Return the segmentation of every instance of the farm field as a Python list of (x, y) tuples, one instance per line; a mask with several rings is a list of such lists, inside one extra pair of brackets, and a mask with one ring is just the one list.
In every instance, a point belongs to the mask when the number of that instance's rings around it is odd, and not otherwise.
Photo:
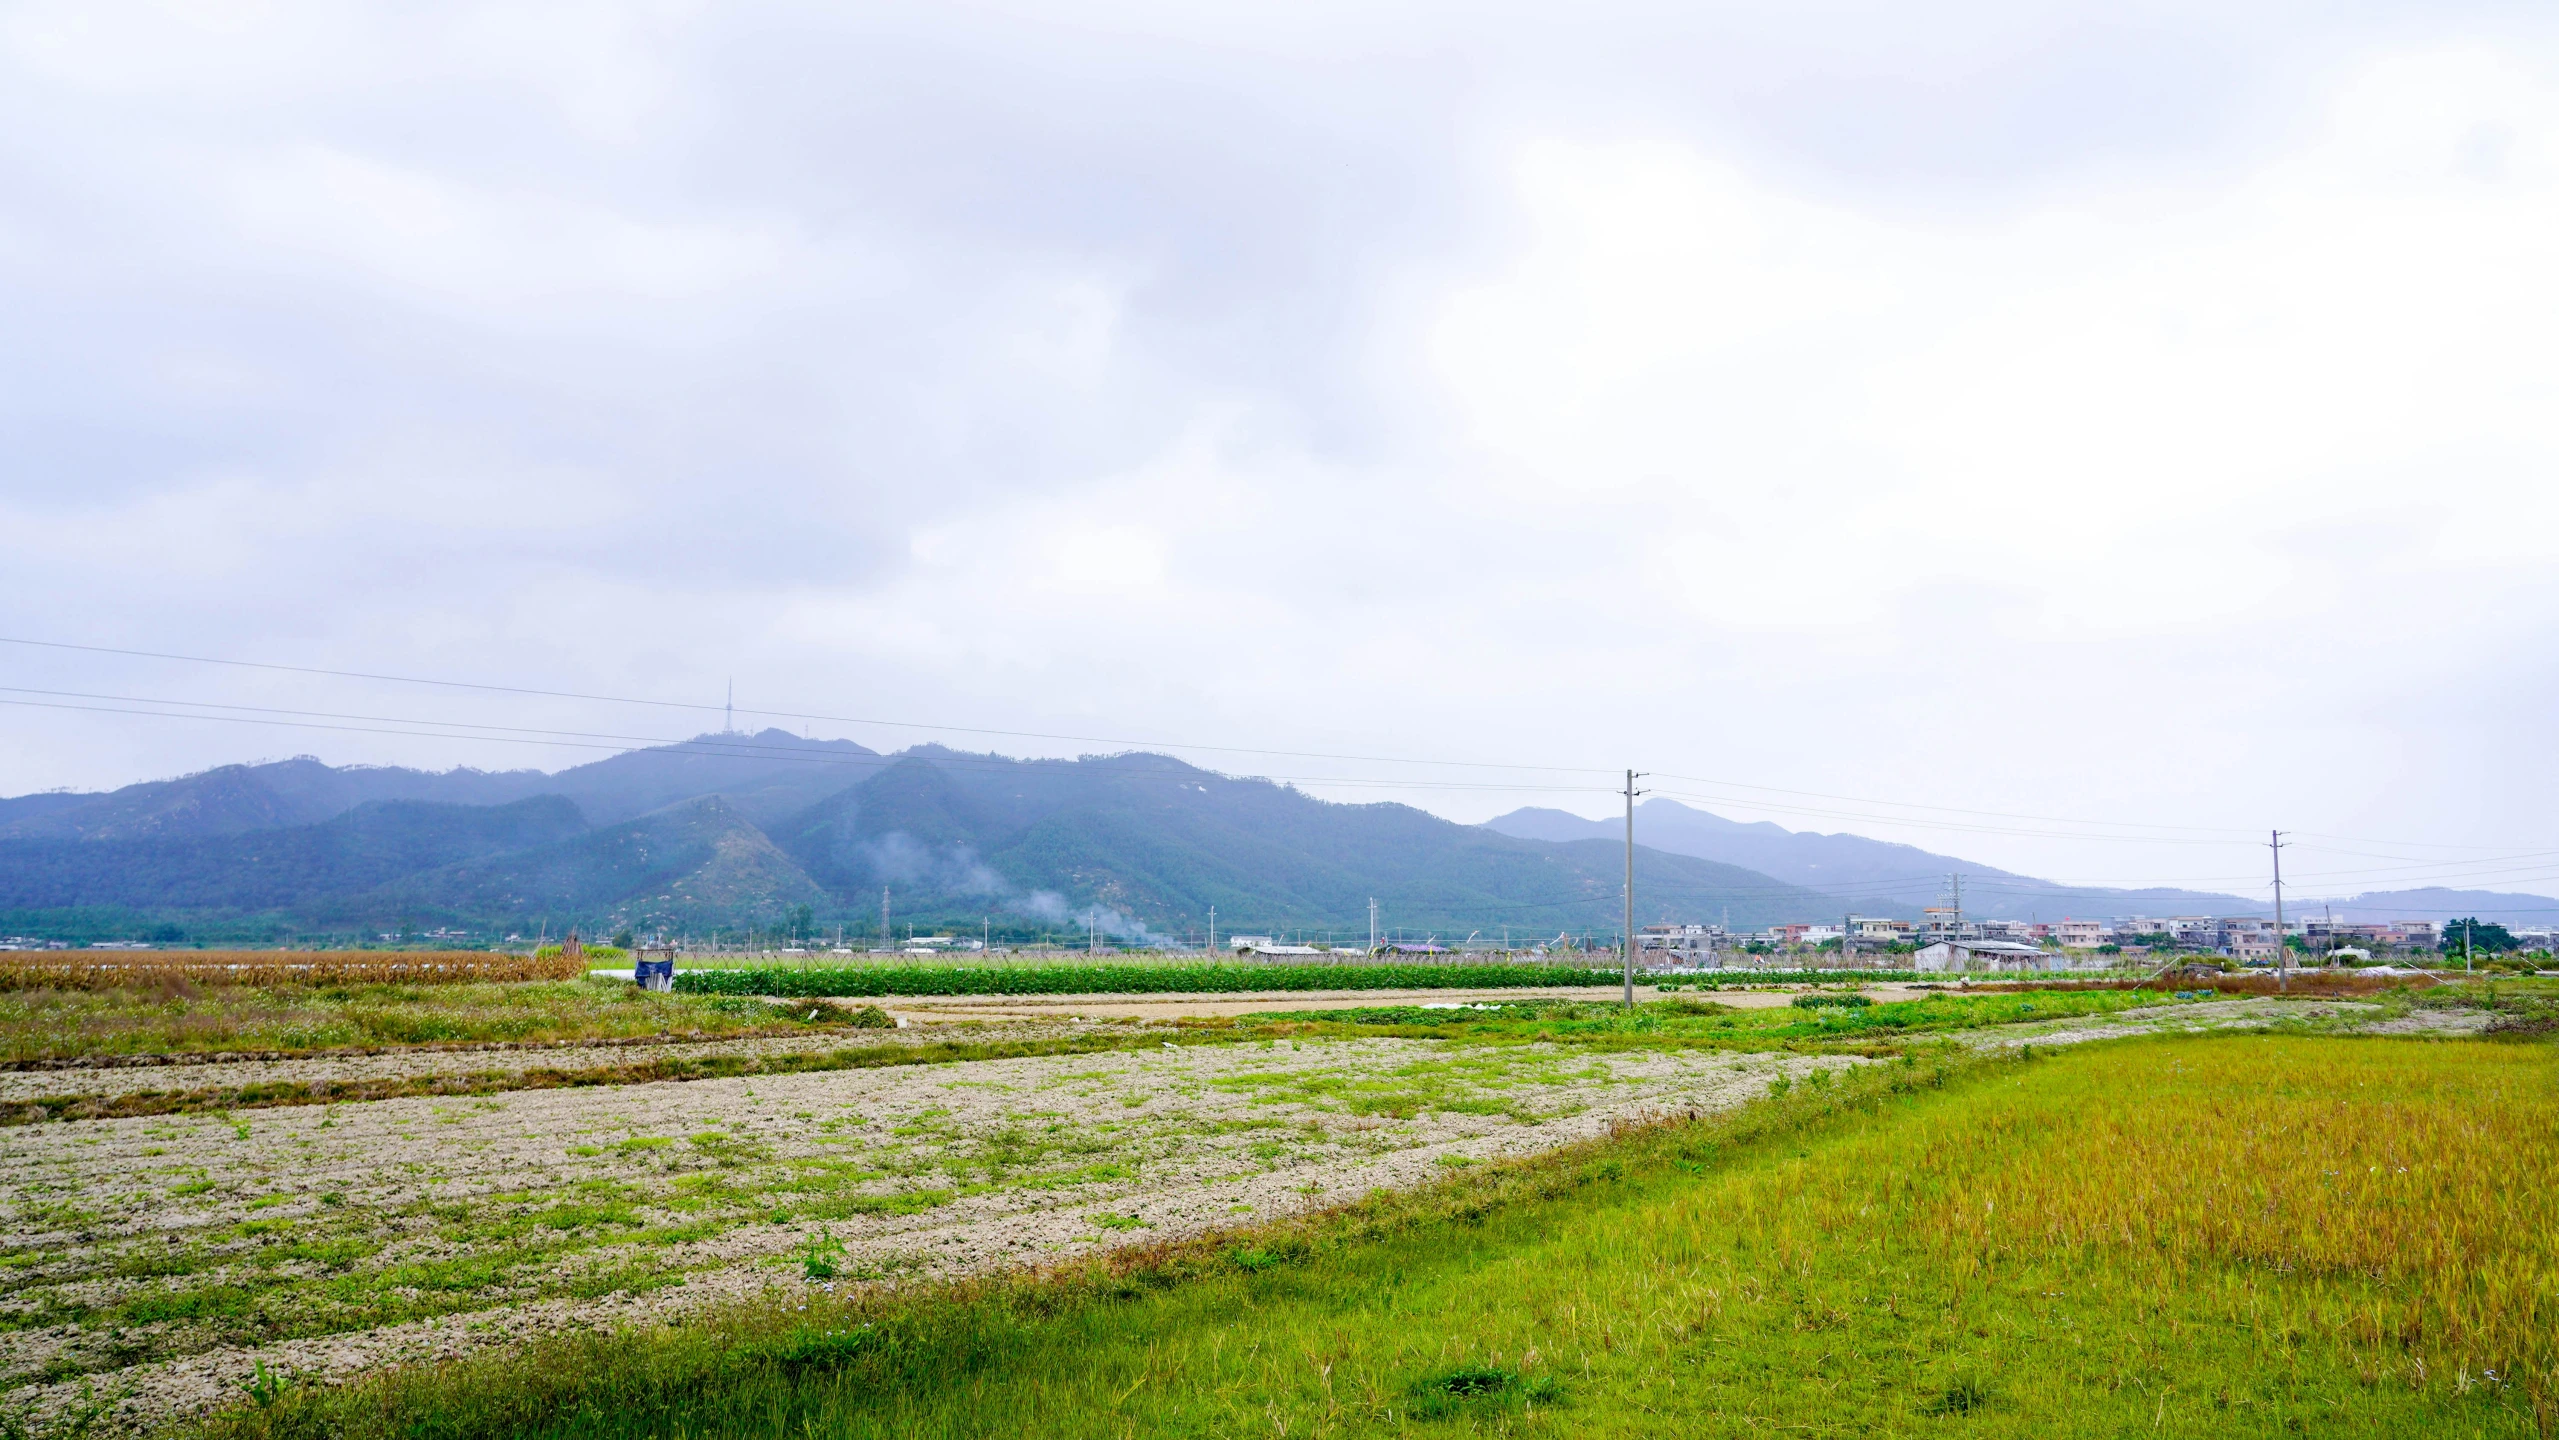
[[(171, 977), (139, 985), (92, 989), (0, 988), (0, 1061), (20, 1064), (113, 1057), (294, 1052), (365, 1047), (622, 1039), (678, 1034), (723, 1035), (807, 1024), (805, 1006), (778, 1008), (738, 997), (653, 994), (628, 985), (604, 985), (582, 979), (509, 983), (296, 985), (202, 985)], [(841, 1018), (831, 1006), (818, 1019)]]
[(766, 1302), (612, 1341), (572, 1335), (346, 1392), (294, 1391), (228, 1415), (216, 1434), (844, 1435), (855, 1436), (1495, 1433), (1574, 1435), (1743, 1434), (1788, 1427), (1847, 1433), (2035, 1435), (2543, 1435), (2559, 1415), (2559, 1239), (2546, 1222), (2559, 1171), (2559, 1055), (2547, 1044), (2227, 1034), (1974, 1059), (1957, 1066), (1869, 1064), (1738, 1111), (1658, 1126), (1538, 1159), (1472, 1168), (1437, 1186), (1250, 1233), (1126, 1254), (1046, 1279)]
[[(330, 1382), (399, 1360), (458, 1360), (494, 1343), (789, 1302), (840, 1304), (860, 1290), (926, 1295), (942, 1280), (1149, 1250), (1212, 1231), (1287, 1223), (1376, 1192), (1413, 1193), (1608, 1136), (1630, 1122), (1767, 1109), (1771, 1093), (1842, 1093), (1865, 1076), (1980, 1064), (1970, 1052), (2177, 1027), (2475, 1029), (2483, 1011), (2409, 1002), (2287, 1002), (2077, 991), (1943, 995), (1879, 1003), (1833, 993), (1748, 1011), (1683, 996), (1639, 1008), (1544, 1002), (1282, 1011), (1163, 1025), (1084, 1022), (749, 1033), (632, 1048), (600, 1040), (515, 1056), (414, 1047), (187, 1064), (185, 1103), (120, 1118), (27, 1121), (43, 1114), (100, 1113), (156, 1069), (121, 1064), (0, 1074), (0, 1187), (13, 1221), (0, 1269), (0, 1414), (130, 1426), (240, 1398), (262, 1375)], [(431, 1087), (332, 1105), (315, 1090), (338, 1084)], [(44, 1108), (85, 1085), (92, 1111)], [(636, 992), (597, 987), (599, 1008)]]

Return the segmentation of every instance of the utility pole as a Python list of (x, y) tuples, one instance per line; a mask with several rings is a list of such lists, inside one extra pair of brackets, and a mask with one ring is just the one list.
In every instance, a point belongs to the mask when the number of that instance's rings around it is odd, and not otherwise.
[(1963, 931), (1961, 893), (1961, 873), (1957, 872), (1950, 875), (1950, 882), (1953, 910), (1954, 934), (1951, 938), (1961, 940)]
[(2273, 869), (2275, 924), (2275, 937), (2278, 954), (2279, 992), (2288, 992), (2288, 948), (2283, 920), (2280, 866), (2280, 850), (2282, 846), (2279, 830), (2271, 830), (2270, 835), (2270, 851)]
[(2465, 976), (2473, 973), (2473, 930), (2476, 917), (2464, 920), (2465, 962)]
[(890, 888), (884, 885), (882, 899), (880, 939), (882, 950), (892, 949), (890, 923)]
[(1634, 850), (1634, 800), (1639, 791), (1634, 786), (1639, 774), (1630, 769), (1625, 772), (1625, 860), (1623, 962), (1624, 1004), (1630, 1011), (1634, 1003), (1632, 976), (1634, 965), (1636, 942), (1633, 918)]
[(1841, 956), (1843, 969), (1853, 968), (1853, 915), (1844, 914), (1841, 935)]
[(1216, 908), (1212, 905), (1208, 911), (1208, 935), (1205, 953), (1213, 958), (1215, 947), (1215, 928)]
[(1370, 941), (1369, 950), (1373, 955), (1378, 945), (1378, 903), (1375, 897), (1370, 897), (1368, 902)]

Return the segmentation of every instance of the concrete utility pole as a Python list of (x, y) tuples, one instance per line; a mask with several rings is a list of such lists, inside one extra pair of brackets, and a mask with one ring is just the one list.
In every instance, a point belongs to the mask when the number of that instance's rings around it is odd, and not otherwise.
[(1632, 977), (1636, 945), (1633, 904), (1634, 864), (1634, 799), (1639, 792), (1634, 786), (1639, 774), (1630, 769), (1626, 772), (1625, 799), (1625, 822), (1626, 826), (1623, 953), (1624, 1005), (1631, 1010), (1634, 1002)]
[(1853, 968), (1853, 915), (1844, 914), (1841, 932), (1841, 947), (1842, 969)]
[(1216, 909), (1212, 905), (1208, 912), (1208, 932), (1206, 949), (1205, 953), (1213, 956), (1215, 947), (1215, 927)]
[(2465, 959), (2465, 975), (2473, 973), (2473, 920), (2467, 918), (2464, 923)]
[(2280, 849), (2282, 845), (2279, 830), (2271, 830), (2270, 835), (2270, 852), (2273, 858), (2274, 903), (2275, 917), (2275, 939), (2278, 952), (2279, 992), (2288, 992), (2289, 953), (2283, 919), (2280, 866)]
[(1373, 953), (1378, 945), (1378, 901), (1371, 896), (1368, 903), (1369, 915), (1370, 944), (1369, 949)]
[(881, 946), (883, 950), (892, 948), (890, 921), (890, 888), (883, 886), (880, 935)]

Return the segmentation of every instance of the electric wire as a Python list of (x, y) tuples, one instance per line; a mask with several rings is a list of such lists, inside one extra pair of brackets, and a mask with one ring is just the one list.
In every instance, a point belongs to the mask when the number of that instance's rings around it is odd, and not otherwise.
[[(54, 701), (0, 699), (0, 704), (67, 711), (280, 726), (288, 728), (638, 753), (665, 751), (841, 764), (875, 764), (885, 757), (812, 754), (809, 748), (829, 743), (811, 740), (783, 748), (732, 732), (683, 738), (367, 714), (2, 686), (8, 694), (56, 696)], [(2104, 843), (2230, 845), (2255, 832), (2224, 827), (2095, 820), (1861, 797), (1662, 772), (1662, 777), (1751, 795), (1662, 790), (1655, 793), (1726, 808), (1947, 832)], [(1534, 765), (1119, 738), (844, 716), (749, 707), (749, 716), (906, 730), (1128, 746), (1138, 748), (1551, 774), (1615, 774), (1595, 767)], [(698, 703), (1, 636), (0, 643), (65, 651), (522, 696), (709, 712), (726, 707)], [(2513, 884), (2527, 878), (2518, 862), (2559, 854), (2551, 851), (2437, 860), (2307, 845), (2312, 852), (2401, 861), (2400, 866), (2304, 872), (2300, 883), (2394, 876), (2447, 881), (2498, 878)], [(1615, 793), (1612, 787), (1339, 776), (1256, 776), (1273, 782), (1350, 788), (1566, 794)], [(2493, 849), (2431, 842), (2366, 840), (2315, 833), (2315, 838), (2423, 849)], [(1921, 818), (1878, 810), (2080, 827), (2060, 830)], [(945, 753), (931, 758), (945, 765), (1014, 765), (1011, 759)], [(2211, 876), (2185, 882), (2261, 888), (2255, 876)], [(1878, 809), (1856, 810), (1784, 803), (1759, 796), (1788, 796)], [(2032, 881), (2017, 893), (2043, 894), (2070, 881)], [(1900, 881), (1847, 882), (1869, 892), (1899, 888)], [(1978, 893), (2005, 893), (1987, 875), (1973, 885)], [(2095, 889), (2124, 891), (2122, 883), (2081, 882)], [(113, 701), (118, 705), (57, 703), (69, 699)]]

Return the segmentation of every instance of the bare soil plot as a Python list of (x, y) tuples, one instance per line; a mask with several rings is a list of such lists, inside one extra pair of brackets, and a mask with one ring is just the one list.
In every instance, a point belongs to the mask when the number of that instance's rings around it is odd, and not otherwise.
[[(286, 1058), (237, 1059), (216, 1053), (166, 1065), (69, 1065), (0, 1072), (0, 1106), (58, 1095), (115, 1095), (160, 1088), (228, 1088), (514, 1072), (536, 1067), (579, 1069), (653, 1059), (757, 1058), (851, 1047), (922, 1046), (959, 1038), (951, 1027), (882, 1030), (826, 1030), (703, 1039), (652, 1036), (645, 1045), (609, 1040), (567, 1041), (504, 1049), (407, 1047), (368, 1051), (338, 1051)], [(1079, 1033), (1088, 1028), (1057, 1020), (1042, 1024), (990, 1024), (968, 1028), (966, 1038), (994, 1043)]]
[(1545, 1046), (1472, 1046), (1380, 1039), (1201, 1047), (496, 1096), (32, 1126), (0, 1131), (0, 1189), (14, 1209), (0, 1276), (0, 1381), (19, 1387), (7, 1403), (46, 1406), (97, 1382), (138, 1418), (227, 1397), (253, 1364), (323, 1377), (644, 1309), (654, 1313), (781, 1285), (844, 1284), (1024, 1263), (1324, 1204), (1491, 1156), (1565, 1143), (1645, 1112), (1724, 1107), (1765, 1091), (1771, 1079), (1860, 1063), (1842, 1058), (1639, 1052), (1594, 1057)]

